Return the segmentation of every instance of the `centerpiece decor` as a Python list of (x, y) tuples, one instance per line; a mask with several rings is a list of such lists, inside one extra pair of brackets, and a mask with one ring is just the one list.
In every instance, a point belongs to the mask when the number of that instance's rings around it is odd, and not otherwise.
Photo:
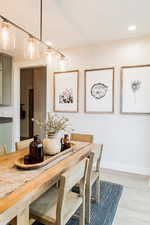
[(47, 136), (43, 141), (44, 153), (50, 155), (54, 155), (60, 152), (61, 150), (61, 146), (60, 137), (59, 135), (60, 131), (68, 131), (72, 130), (70, 125), (69, 123), (69, 119), (64, 117), (62, 117), (56, 114), (50, 113), (48, 113), (48, 117), (47, 121), (43, 122), (35, 119), (32, 119), (35, 124), (41, 128), (43, 128), (43, 126), (46, 130), (46, 134)]

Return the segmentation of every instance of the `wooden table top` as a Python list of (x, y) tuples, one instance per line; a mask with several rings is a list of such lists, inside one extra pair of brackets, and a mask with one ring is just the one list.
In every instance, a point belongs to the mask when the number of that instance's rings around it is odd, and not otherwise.
[[(84, 143), (82, 142), (83, 143), (78, 143), (78, 148), (79, 150), (75, 152), (66, 158), (56, 164), (39, 175), (41, 176), (36, 177), (15, 190), (3, 198), (0, 199), (0, 215), (5, 213), (7, 210), (7, 215), (9, 210), (11, 211), (15, 206), (15, 210), (17, 210), (20, 204), (25, 204), (23, 203), (29, 204), (38, 197), (38, 193), (39, 193), (39, 197), (42, 192), (42, 188), (45, 188), (43, 192), (50, 187), (50, 185), (54, 184), (57, 180), (59, 178), (60, 174), (64, 172), (65, 170), (74, 165), (79, 161), (88, 155), (90, 151), (95, 149), (94, 148), (99, 148), (99, 145), (95, 144)], [(23, 155), (28, 154), (29, 149), (24, 149), (14, 153), (10, 153), (2, 156), (0, 156), (0, 168), (11, 168), (14, 166), (14, 162), (19, 158), (25, 156)]]

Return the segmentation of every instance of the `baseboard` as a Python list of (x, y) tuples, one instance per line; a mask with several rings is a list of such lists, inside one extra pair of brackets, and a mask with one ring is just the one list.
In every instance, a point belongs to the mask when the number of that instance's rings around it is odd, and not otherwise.
[(101, 167), (104, 168), (115, 170), (119, 171), (132, 173), (139, 174), (143, 175), (150, 176), (150, 168), (140, 167), (133, 166), (125, 164), (117, 163), (115, 163), (103, 161)]

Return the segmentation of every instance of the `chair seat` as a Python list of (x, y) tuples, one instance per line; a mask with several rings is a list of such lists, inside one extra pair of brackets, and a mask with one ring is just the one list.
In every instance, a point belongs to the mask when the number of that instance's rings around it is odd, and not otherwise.
[[(30, 209), (31, 215), (36, 218), (42, 218), (52, 223), (55, 223), (56, 221), (56, 212), (58, 193), (58, 189), (55, 187), (53, 187), (49, 190), (38, 199), (31, 204)], [(64, 221), (66, 222), (69, 220), (71, 212), (73, 215), (80, 206), (82, 202), (82, 197), (78, 196), (80, 195), (76, 193), (74, 193), (70, 191), (67, 195), (66, 198), (67, 206), (63, 209), (65, 210), (64, 214), (65, 216)]]

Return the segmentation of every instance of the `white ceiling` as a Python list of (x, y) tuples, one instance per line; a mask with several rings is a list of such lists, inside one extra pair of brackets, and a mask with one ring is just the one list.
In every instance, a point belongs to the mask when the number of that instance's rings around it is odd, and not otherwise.
[(39, 36), (39, 27), (40, 19), (39, 15), (40, 5), (40, 0), (0, 0), (0, 14), (11, 20), (22, 27), (35, 35)]
[[(44, 39), (51, 39), (57, 46), (62, 47), (71, 47), (84, 45), (96, 43), (105, 40), (114, 40), (123, 39), (135, 36), (139, 36), (147, 34), (150, 34), (150, 0), (44, 0)], [(136, 23), (137, 27), (137, 31), (132, 33), (128, 32), (128, 26)]]
[[(108, 40), (117, 40), (146, 35), (150, 35), (150, 0), (43, 0), (43, 38), (45, 41), (49, 40), (58, 48), (64, 48), (82, 46), (93, 44)], [(12, 0), (14, 1), (6, 0), (0, 0), (0, 13), (28, 30), (35, 35), (39, 37), (39, 24), (40, 0)], [(128, 32), (128, 26), (136, 23), (137, 29), (135, 32)], [(18, 41), (18, 51), (23, 44), (22, 36), (17, 33)]]

